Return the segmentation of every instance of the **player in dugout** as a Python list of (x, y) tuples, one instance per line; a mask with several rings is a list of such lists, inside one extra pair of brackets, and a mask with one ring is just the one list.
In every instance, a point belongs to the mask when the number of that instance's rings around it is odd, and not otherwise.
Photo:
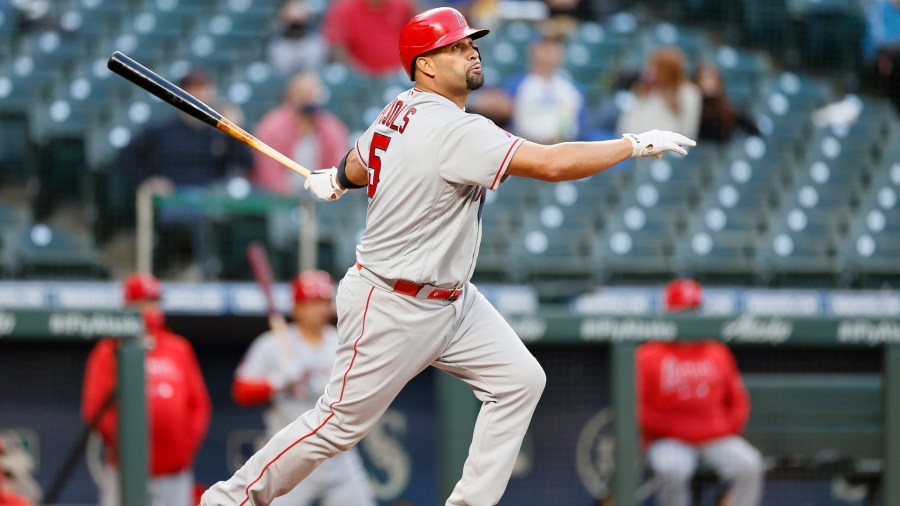
[[(761, 453), (741, 436), (750, 412), (749, 396), (741, 378), (734, 356), (724, 343), (712, 339), (684, 342), (647, 342), (638, 347), (636, 358), (639, 422), (646, 451), (646, 460), (658, 486), (656, 501), (661, 506), (688, 506), (691, 502), (689, 483), (701, 461), (712, 467), (721, 478), (729, 483), (726, 503), (730, 506), (759, 506), (761, 502), (765, 469)], [(665, 286), (666, 311), (673, 312), (696, 310), (702, 305), (702, 287), (696, 280), (676, 278)]]
[[(330, 379), (339, 339), (336, 328), (331, 324), (334, 314), (333, 304), (334, 284), (329, 274), (320, 270), (306, 270), (292, 280), (294, 306), (292, 313), (294, 324), (288, 326), (282, 336), (270, 330), (255, 338), (235, 372), (232, 394), (236, 403), (243, 406), (268, 404), (264, 416), (266, 441), (313, 407)], [(277, 506), (310, 506), (314, 504), (325, 506), (376, 506), (376, 502), (360, 456), (356, 449), (352, 449), (323, 463), (295, 488), (270, 504)]]
[(465, 112), (467, 97), (485, 83), (476, 40), (489, 31), (470, 27), (459, 10), (443, 7), (426, 11), (410, 19), (401, 31), (398, 44), (401, 65), (415, 84), (391, 101), (337, 167), (312, 172), (304, 185), (321, 200), (336, 200), (351, 188), (366, 188), (369, 199), (365, 229), (356, 249), (357, 264), (349, 267), (336, 293), (339, 341), (335, 366), (327, 387), (314, 406), (273, 437), (229, 479), (215, 484), (202, 496), (202, 506), (265, 505), (305, 480), (322, 462), (354, 447), (373, 427), (408, 381), (430, 366), (468, 383), (481, 406), (462, 476), (446, 501), (447, 506), (485, 506), (498, 504), (506, 488), (523, 439), (547, 380), (543, 369), (512, 328), (470, 281), (479, 251), (486, 190), (498, 190), (507, 177), (515, 176), (554, 182), (589, 177), (631, 157), (660, 156), (668, 150), (684, 155), (695, 142), (677, 133), (655, 130), (608, 141), (540, 145), (510, 134), (482, 116)]
[[(193, 349), (188, 341), (167, 328), (160, 303), (162, 291), (159, 281), (151, 274), (133, 274), (125, 279), (123, 287), (123, 302), (140, 310), (144, 323), (148, 348), (145, 359), (145, 366), (150, 456), (150, 477), (148, 485), (148, 505), (153, 506), (195, 506), (193, 460), (207, 432), (211, 414), (211, 401)], [(88, 357), (83, 388), (82, 413), (84, 420), (100, 433), (106, 450), (106, 469), (98, 489), (100, 506), (119, 506), (117, 411), (114, 396), (116, 388), (116, 351), (118, 339), (106, 338), (96, 344)]]

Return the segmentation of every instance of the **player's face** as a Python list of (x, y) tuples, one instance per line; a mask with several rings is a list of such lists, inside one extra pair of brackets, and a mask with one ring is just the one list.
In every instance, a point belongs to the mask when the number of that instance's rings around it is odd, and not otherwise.
[(438, 50), (435, 60), (439, 69), (439, 77), (445, 76), (452, 84), (460, 83), (464, 80), (466, 89), (474, 91), (480, 88), (484, 83), (484, 77), (482, 72), (480, 56), (472, 39), (468, 37)]

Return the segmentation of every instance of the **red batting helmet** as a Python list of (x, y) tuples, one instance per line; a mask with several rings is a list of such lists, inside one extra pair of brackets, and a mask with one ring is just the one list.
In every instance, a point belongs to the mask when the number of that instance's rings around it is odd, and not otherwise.
[(411, 80), (414, 80), (414, 64), (416, 59), (431, 50), (443, 47), (468, 37), (477, 39), (488, 34), (490, 30), (471, 28), (461, 13), (455, 9), (447, 7), (442, 7), (426, 11), (410, 19), (403, 28), (400, 35), (399, 44), (400, 59)]
[(301, 273), (292, 280), (294, 296), (294, 302), (299, 303), (311, 300), (329, 300), (333, 298), (334, 294), (334, 284), (330, 276), (327, 272), (320, 270), (309, 270)]
[(665, 302), (667, 311), (679, 311), (699, 308), (702, 300), (702, 288), (699, 282), (692, 279), (683, 278), (679, 278), (668, 283), (665, 287)]
[(141, 273), (129, 275), (123, 282), (123, 300), (128, 304), (140, 301), (153, 300), (158, 300), (161, 296), (161, 286), (157, 278), (151, 274)]

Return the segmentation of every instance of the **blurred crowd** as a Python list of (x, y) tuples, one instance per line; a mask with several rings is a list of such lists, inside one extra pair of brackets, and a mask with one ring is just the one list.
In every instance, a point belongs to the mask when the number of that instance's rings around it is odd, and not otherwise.
[[(567, 67), (567, 44), (583, 21), (603, 21), (628, 10), (649, 11), (648, 18), (664, 19), (676, 9), (689, 9), (709, 2), (652, 1), (632, 4), (619, 0), (552, 0), (512, 2), (493, 0), (456, 0), (448, 3), (463, 12), (475, 25), (497, 28), (507, 19), (523, 19), (537, 27), (532, 37), (524, 42), (525, 70), (497, 78), (471, 97), (467, 110), (486, 116), (503, 129), (541, 143), (601, 140), (655, 128), (681, 132), (705, 145), (729, 142), (737, 131), (755, 135), (761, 133), (745, 104), (730, 98), (727, 84), (716, 63), (685, 54), (679, 47), (661, 45), (651, 49), (637, 69), (627, 65), (613, 75), (602, 77), (608, 89), (599, 97), (574, 78)], [(397, 38), (403, 23), (415, 13), (438, 4), (435, 0), (340, 0), (324, 3), (284, 0), (270, 26), (264, 54), (270, 69), (285, 80), (280, 103), (257, 121), (245, 122), (240, 107), (227, 101), (206, 69), (196, 67), (180, 79), (178, 84), (274, 148), (311, 170), (334, 166), (355, 140), (353, 129), (329, 101), (330, 89), (322, 80), (323, 68), (339, 63), (356, 76), (399, 83), (403, 73), (397, 53)], [(149, 125), (120, 150), (115, 164), (126, 176), (129, 192), (143, 186), (160, 193), (201, 191), (235, 176), (247, 180), (258, 190), (284, 196), (303, 196), (302, 180), (276, 162), (184, 115), (165, 123)], [(900, 109), (900, 0), (867, 0), (858, 58), (861, 87), (885, 95)], [(207, 217), (197, 211), (161, 215), (159, 225), (167, 228), (174, 255), (188, 259), (192, 279), (216, 278), (217, 268), (209, 262)], [(0, 14), (17, 11), (24, 31), (56, 25), (51, 2), (45, 0), (0, 0)], [(493, 55), (484, 54), (488, 66)]]

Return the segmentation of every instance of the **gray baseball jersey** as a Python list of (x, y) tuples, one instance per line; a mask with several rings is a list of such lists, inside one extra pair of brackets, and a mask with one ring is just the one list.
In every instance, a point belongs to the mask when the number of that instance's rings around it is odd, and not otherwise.
[[(294, 381), (294, 385), (275, 394), (264, 415), (267, 440), (313, 407), (318, 397), (328, 384), (333, 368), (338, 342), (337, 330), (333, 327), (326, 327), (322, 341), (318, 346), (300, 338), (300, 331), (296, 325), (288, 325), (286, 333), (289, 337), (290, 356), (286, 354), (284, 346), (274, 332), (265, 332), (254, 340), (234, 374), (238, 380), (256, 381), (268, 379), (279, 385), (287, 380)], [(299, 485), (289, 492), (273, 501), (272, 505), (295, 506), (305, 506), (316, 504), (340, 506), (346, 504), (372, 506), (376, 504), (361, 458), (355, 448), (323, 463)]]
[(484, 189), (497, 189), (508, 164), (523, 140), (504, 131), (482, 116), (466, 113), (445, 97), (413, 88), (400, 95), (383, 110), (378, 119), (356, 143), (356, 154), (369, 171), (369, 205), (365, 231), (357, 250), (357, 260), (368, 269), (387, 279), (404, 279), (445, 288), (463, 286), (473, 274), (481, 236), (480, 216)]
[(335, 367), (327, 387), (315, 406), (277, 434), (230, 479), (216, 484), (203, 495), (202, 506), (265, 505), (307, 478), (320, 463), (353, 447), (370, 430), (407, 382), (431, 365), (468, 383), (482, 404), (462, 476), (445, 505), (450, 506), (494, 506), (504, 493), (524, 435), (545, 384), (545, 373), (509, 325), (469, 281), (478, 253), (485, 188), (497, 189), (521, 140), (503, 131), (481, 116), (467, 114), (447, 98), (414, 88), (399, 95), (356, 143), (356, 154), (369, 171), (367, 225), (357, 251), (358, 264), (350, 268), (340, 284), (336, 299), (339, 339)]

